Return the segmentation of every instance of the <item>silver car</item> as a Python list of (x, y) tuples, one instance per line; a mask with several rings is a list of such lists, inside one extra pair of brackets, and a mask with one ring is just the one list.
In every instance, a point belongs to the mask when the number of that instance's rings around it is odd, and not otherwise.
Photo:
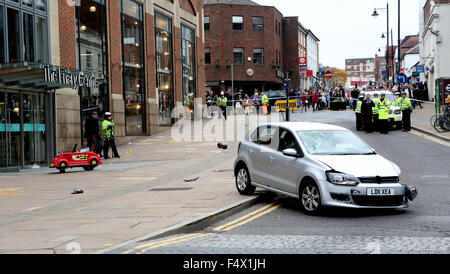
[(315, 215), (325, 206), (356, 208), (407, 208), (408, 200), (413, 201), (417, 194), (416, 188), (400, 184), (401, 169), (392, 162), (377, 154), (374, 149), (350, 131), (344, 128), (332, 125), (313, 123), (273, 123), (260, 125), (246, 136), (245, 140), (239, 144), (238, 155), (234, 165), (237, 191), (244, 195), (252, 195), (257, 187), (299, 199), (301, 207), (305, 213)]

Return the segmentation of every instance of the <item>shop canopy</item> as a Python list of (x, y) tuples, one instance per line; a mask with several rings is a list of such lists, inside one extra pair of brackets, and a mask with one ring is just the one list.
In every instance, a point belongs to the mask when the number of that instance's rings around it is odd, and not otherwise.
[[(0, 88), (18, 89), (22, 90), (43, 91), (66, 88), (78, 88), (79, 83), (74, 84), (76, 78), (77, 80), (77, 75), (86, 75), (82, 72), (62, 67), (38, 63), (24, 62), (22, 63), (14, 63), (0, 64)], [(69, 79), (73, 81), (50, 81), (47, 76), (49, 72), (64, 73), (64, 76), (70, 76)], [(92, 74), (92, 78), (98, 81), (100, 77), (96, 77)], [(72, 77), (73, 74), (76, 77)]]

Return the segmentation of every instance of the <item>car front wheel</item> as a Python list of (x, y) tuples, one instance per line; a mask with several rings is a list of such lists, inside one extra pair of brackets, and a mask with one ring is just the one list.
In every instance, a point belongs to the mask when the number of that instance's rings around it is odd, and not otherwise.
[(301, 188), (300, 191), (300, 202), (301, 208), (306, 214), (311, 215), (318, 215), (322, 208), (320, 192), (318, 187), (316, 183), (312, 181), (307, 181), (309, 182), (304, 183)]
[(251, 181), (250, 176), (248, 170), (245, 166), (240, 166), (237, 171), (236, 176), (236, 186), (239, 193), (243, 195), (252, 195), (254, 192), (256, 188), (255, 187), (251, 185)]

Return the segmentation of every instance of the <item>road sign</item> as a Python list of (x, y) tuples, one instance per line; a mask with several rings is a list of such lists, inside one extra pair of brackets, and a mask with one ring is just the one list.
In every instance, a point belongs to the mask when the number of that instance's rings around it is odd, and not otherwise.
[(402, 73), (397, 76), (397, 81), (402, 84), (407, 82), (408, 78), (405, 74)]
[(424, 71), (424, 66), (422, 65), (420, 65), (416, 67), (416, 72), (421, 73), (425, 72)]
[(326, 77), (324, 78), (331, 79), (333, 77), (333, 73), (330, 71), (326, 71), (324, 75)]
[(305, 57), (299, 57), (299, 64), (302, 65), (306, 65), (307, 63), (307, 62)]
[(324, 72), (324, 69), (321, 69), (318, 71), (323, 72)]
[(291, 85), (290, 82), (284, 82), (283, 86), (285, 90), (290, 90), (291, 89)]

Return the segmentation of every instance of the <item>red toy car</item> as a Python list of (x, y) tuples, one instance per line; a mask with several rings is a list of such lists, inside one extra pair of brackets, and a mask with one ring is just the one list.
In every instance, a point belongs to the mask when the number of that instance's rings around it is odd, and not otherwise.
[(67, 168), (81, 167), (87, 171), (91, 171), (99, 165), (103, 164), (102, 163), (100, 156), (94, 152), (80, 152), (76, 151), (76, 145), (73, 153), (59, 153), (52, 161), (50, 168), (57, 168), (63, 174)]

